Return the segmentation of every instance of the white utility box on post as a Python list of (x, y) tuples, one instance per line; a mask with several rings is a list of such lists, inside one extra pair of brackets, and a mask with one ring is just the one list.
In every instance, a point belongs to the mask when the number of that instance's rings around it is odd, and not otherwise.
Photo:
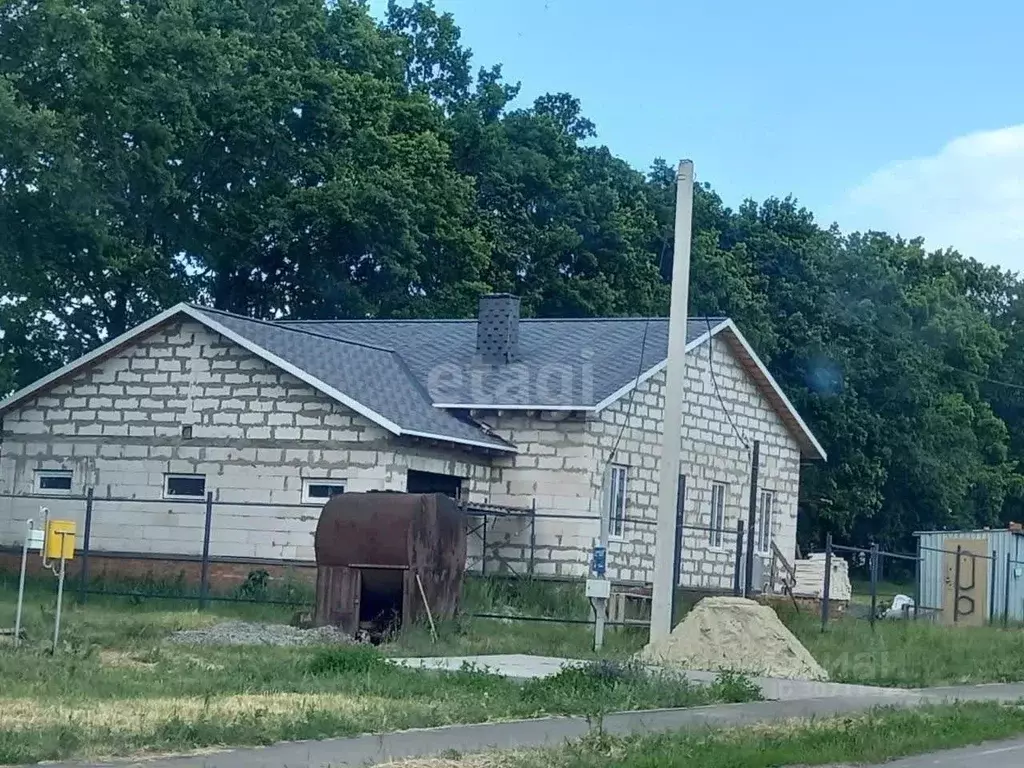
[(585, 588), (585, 596), (589, 599), (604, 599), (606, 600), (610, 598), (610, 591), (611, 583), (608, 579), (594, 578), (587, 578)]

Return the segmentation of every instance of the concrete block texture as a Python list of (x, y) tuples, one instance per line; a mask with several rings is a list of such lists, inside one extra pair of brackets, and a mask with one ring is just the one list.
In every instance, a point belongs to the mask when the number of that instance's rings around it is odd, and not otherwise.
[[(724, 486), (724, 516), (716, 520), (725, 530), (734, 531), (739, 520), (747, 520), (750, 492), (751, 446), (755, 439), (762, 441), (758, 488), (772, 492), (770, 525), (774, 542), (791, 557), (795, 551), (800, 455), (798, 444), (723, 340), (715, 339), (687, 355), (680, 471), (686, 478), (684, 525), (707, 526), (711, 523), (712, 487), (717, 484)], [(589, 431), (597, 453), (604, 449), (606, 463), (609, 440), (618, 445), (612, 463), (626, 468), (626, 518), (656, 521), (660, 481), (659, 463), (665, 375), (662, 371), (597, 416)], [(684, 530), (684, 559), (698, 563), (698, 569), (684, 569), (683, 585), (728, 588), (732, 584), (735, 535), (724, 534), (721, 549), (711, 547), (708, 532)], [(636, 525), (626, 521), (618, 558), (609, 557), (609, 569), (615, 574), (619, 559), (638, 553), (643, 564), (640, 581), (649, 581), (653, 571), (653, 542), (636, 537), (637, 529), (650, 533), (654, 528)], [(748, 426), (741, 426), (738, 417), (744, 417)], [(639, 414), (637, 403), (646, 410)]]
[[(72, 487), (67, 500), (46, 501), (53, 511), (83, 521), (86, 488), (94, 488), (93, 546), (116, 551), (177, 554), (201, 553), (204, 522), (203, 500), (164, 498), (166, 474), (203, 474), (206, 488), (216, 499), (211, 545), (214, 554), (265, 558), (312, 554), (312, 534), (320, 506), (302, 504), (303, 478), (342, 480), (353, 490), (405, 489), (407, 468), (461, 476), (466, 493), (483, 501), (488, 496), (489, 461), (487, 456), (395, 438), (377, 425), (195, 322), (173, 322), (81, 373), (58, 384), (4, 417), (0, 460), (0, 546), (21, 542), (25, 519), (39, 517), (37, 469), (64, 469), (72, 471)], [(140, 375), (129, 387), (117, 384), (117, 375), (128, 370)], [(190, 438), (181, 429), (190, 426)]]
[[(95, 488), (93, 547), (150, 553), (195, 554), (201, 551), (205, 509), (202, 499), (164, 498), (167, 473), (202, 475), (215, 503), (210, 546), (216, 555), (263, 558), (312, 556), (312, 536), (320, 506), (303, 503), (304, 480), (341, 480), (349, 491), (404, 490), (409, 469), (458, 476), (468, 500), (535, 509), (541, 518), (489, 520), (486, 547), (479, 532), (470, 537), (470, 561), (484, 557), (498, 569), (525, 574), (532, 560), (535, 574), (584, 575), (599, 529), (597, 517), (609, 511), (605, 482), (610, 465), (625, 467), (624, 524), (610, 546), (609, 567), (613, 578), (648, 581), (653, 567), (654, 527), (637, 522), (656, 519), (664, 374), (658, 374), (601, 413), (588, 415), (502, 412), (479, 417), (495, 432), (519, 446), (519, 454), (494, 456), (396, 436), (190, 319), (172, 322), (5, 415), (0, 450), (0, 545), (20, 542), (25, 519), (39, 515), (37, 471), (58, 468), (72, 471), (71, 498), (50, 505), (83, 520), (85, 489)], [(761, 488), (773, 492), (771, 535), (787, 555), (794, 551), (799, 476), (799, 447), (724, 342), (716, 340), (688, 355), (681, 467), (687, 478), (685, 504), (687, 525), (708, 525), (714, 485), (724, 485), (724, 527), (731, 530), (748, 512), (751, 441), (762, 440)], [(688, 531), (684, 536), (684, 583), (692, 586), (731, 585), (733, 538), (726, 536), (721, 549), (711, 547), (706, 533)]]

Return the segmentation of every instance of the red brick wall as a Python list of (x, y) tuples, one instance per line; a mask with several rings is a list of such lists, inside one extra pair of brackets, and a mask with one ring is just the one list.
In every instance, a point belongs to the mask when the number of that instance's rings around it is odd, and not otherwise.
[[(113, 556), (95, 553), (89, 556), (89, 580), (174, 582), (180, 580), (186, 586), (198, 587), (201, 580), (201, 562), (193, 560), (170, 560), (125, 556)], [(267, 571), (271, 582), (289, 579), (313, 586), (316, 580), (316, 565), (279, 564), (211, 561), (209, 568), (209, 583), (212, 592), (230, 592), (245, 582), (250, 572), (261, 570)], [(21, 552), (0, 551), (0, 571), (16, 573), (20, 570)], [(27, 569), (28, 575), (37, 576), (46, 573), (38, 553), (30, 553)], [(79, 555), (67, 565), (67, 578), (72, 581), (79, 578), (83, 561)]]

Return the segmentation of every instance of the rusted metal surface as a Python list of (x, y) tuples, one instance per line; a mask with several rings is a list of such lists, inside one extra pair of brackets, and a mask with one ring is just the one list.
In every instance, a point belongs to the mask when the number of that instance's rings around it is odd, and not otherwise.
[[(371, 571), (404, 569), (401, 580), (402, 594), (394, 597), (404, 625), (427, 616), (416, 579), (418, 575), (434, 618), (449, 618), (457, 611), (466, 560), (466, 527), (462, 511), (454, 500), (441, 494), (378, 493), (347, 493), (334, 497), (324, 507), (316, 530), (315, 549), (318, 568), (317, 599), (314, 619), (317, 624), (336, 624), (352, 634), (361, 622), (374, 621), (378, 617), (360, 616), (360, 601), (380, 605), (380, 593), (361, 595), (375, 583)], [(368, 580), (364, 586), (361, 575), (365, 573)]]
[(333, 625), (341, 627), (347, 634), (353, 634), (358, 630), (361, 586), (360, 571), (342, 566), (334, 567), (318, 566), (316, 593), (316, 605), (314, 621), (317, 625)]

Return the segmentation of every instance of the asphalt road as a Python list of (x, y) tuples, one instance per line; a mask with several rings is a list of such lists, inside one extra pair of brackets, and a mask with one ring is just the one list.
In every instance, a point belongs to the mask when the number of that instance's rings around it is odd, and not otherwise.
[[(95, 768), (141, 766), (145, 768), (343, 768), (372, 765), (403, 758), (439, 755), (453, 750), (463, 754), (498, 749), (558, 746), (586, 735), (593, 726), (583, 717), (555, 717), (511, 722), (452, 726), (330, 740), (284, 743), (262, 748), (238, 749), (204, 755), (86, 765), (79, 763), (49, 764), (49, 768)], [(860, 694), (701, 707), (692, 709), (618, 713), (606, 716), (601, 725), (608, 733), (623, 734), (750, 725), (799, 718), (819, 718), (864, 711), (880, 706), (910, 707), (955, 700), (998, 700), (1012, 702), (1024, 698), (1024, 684), (1004, 684), (931, 689), (894, 694)], [(907, 759), (886, 764), (885, 768), (922, 768), (926, 766), (986, 768), (1022, 768), (1024, 764), (1024, 739)]]
[(884, 764), (884, 768), (1019, 768), (1024, 765), (1024, 738), (1009, 741), (989, 743), (977, 746), (908, 758)]
[[(256, 768), (299, 768), (303, 766), (319, 766), (323, 768), (374, 764), (381, 760), (399, 758), (402, 751), (400, 744), (392, 744), (399, 750), (386, 750), (392, 753), (386, 757), (381, 754), (382, 743), (364, 745), (353, 750), (354, 742), (363, 742), (367, 737), (359, 739), (303, 744), (281, 745), (261, 751), (243, 750), (211, 756), (151, 761), (135, 764), (122, 763), (114, 764), (120, 768), (131, 766), (189, 768), (240, 768), (247, 765)], [(1024, 764), (1024, 738), (911, 757), (886, 763), (875, 768), (1021, 768)], [(489, 726), (473, 726), (478, 736), (497, 735)], [(417, 752), (424, 746), (423, 742), (409, 742), (407, 746), (415, 746)], [(434, 743), (435, 752), (440, 751), (442, 744)], [(77, 768), (100, 768), (78, 764)], [(558, 723), (566, 719), (559, 718), (551, 722)]]

